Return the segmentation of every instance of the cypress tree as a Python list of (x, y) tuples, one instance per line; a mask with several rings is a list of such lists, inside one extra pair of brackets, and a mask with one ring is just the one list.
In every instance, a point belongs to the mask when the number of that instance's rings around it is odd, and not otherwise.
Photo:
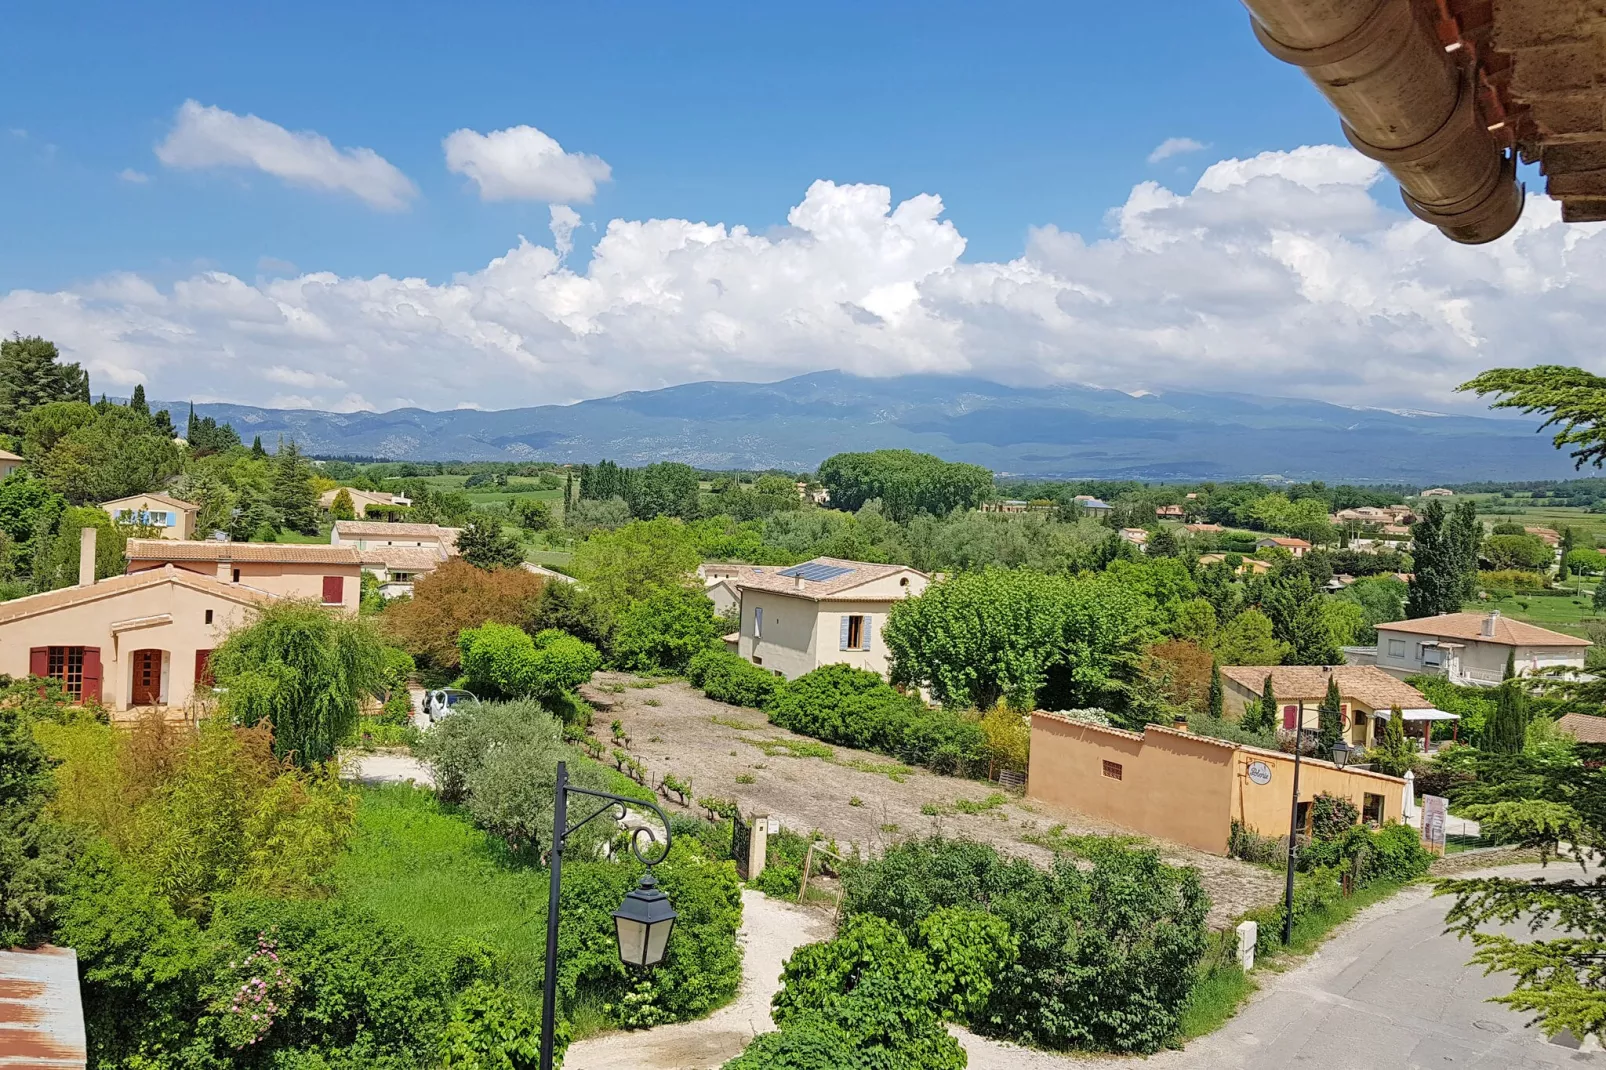
[(1515, 662), (1515, 648), (1508, 649), (1508, 655), (1503, 673), (1502, 680), (1509, 680), (1515, 678), (1517, 674)]
[(189, 406), (189, 411), (185, 436), (186, 441), (193, 443), (196, 436), (198, 426), (195, 414), (193, 400)]
[(135, 385), (130, 399), (129, 406), (132, 410), (144, 415), (149, 415), (150, 411), (147, 403), (143, 383)]
[(267, 455), (262, 443), (260, 435), (254, 437), (251, 449), (253, 459), (264, 459)]
[(1263, 685), (1261, 697), (1254, 716), (1246, 718), (1245, 727), (1255, 731), (1269, 731), (1277, 725), (1277, 699), (1273, 691), (1272, 674), (1268, 669)]
[(1342, 737), (1344, 728), (1341, 696), (1335, 677), (1329, 676), (1327, 692), (1318, 709), (1318, 746), (1323, 754), (1327, 754)]
[(1606, 613), (1606, 574), (1597, 578), (1597, 583), (1592, 600), (1592, 608), (1598, 613)]
[(1528, 719), (1527, 697), (1518, 680), (1513, 679), (1502, 683), (1498, 689), (1496, 710), (1485, 726), (1484, 749), (1493, 753), (1518, 754), (1523, 750)]
[(1224, 690), (1219, 661), (1213, 659), (1208, 695), (1208, 707), (1210, 717), (1217, 720), (1222, 719), (1224, 714)]

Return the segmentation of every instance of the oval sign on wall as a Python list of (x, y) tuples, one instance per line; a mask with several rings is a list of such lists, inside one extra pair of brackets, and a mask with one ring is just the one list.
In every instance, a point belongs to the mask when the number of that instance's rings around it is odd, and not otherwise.
[(1269, 783), (1272, 776), (1270, 766), (1264, 761), (1255, 760), (1249, 763), (1247, 773), (1252, 783), (1263, 786)]

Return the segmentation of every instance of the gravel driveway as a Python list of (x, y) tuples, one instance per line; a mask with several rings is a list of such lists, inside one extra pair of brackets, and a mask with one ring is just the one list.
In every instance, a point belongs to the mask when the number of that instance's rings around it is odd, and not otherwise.
[[(978, 813), (958, 812), (954, 804), (984, 805), (1000, 791), (994, 784), (905, 768), (883, 755), (831, 746), (831, 758), (796, 756), (785, 749), (788, 745), (819, 748), (818, 741), (769, 725), (762, 712), (712, 701), (683, 682), (656, 683), (621, 674), (602, 673), (580, 691), (597, 709), (593, 734), (607, 742), (612, 720), (618, 719), (630, 739), (630, 752), (658, 778), (669, 772), (692, 781), (695, 795), (736, 799), (745, 814), (768, 813), (789, 829), (806, 834), (816, 829), (845, 846), (852, 843), (873, 854), (905, 839), (937, 833), (987, 842), (1007, 853), (1047, 864), (1053, 852), (1034, 842), (1057, 825), (1071, 835), (1131, 833), (1107, 822), (1012, 795)], [(1180, 845), (1157, 843), (1166, 860), (1197, 868), (1212, 899), (1211, 924), (1224, 926), (1248, 909), (1279, 900), (1281, 877), (1268, 870)]]

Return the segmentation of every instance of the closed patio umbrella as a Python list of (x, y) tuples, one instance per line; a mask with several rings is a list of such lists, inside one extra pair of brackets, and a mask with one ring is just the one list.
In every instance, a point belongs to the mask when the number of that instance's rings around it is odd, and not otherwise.
[(1402, 821), (1408, 824), (1418, 816), (1414, 772), (1408, 769), (1404, 776), (1405, 783), (1403, 789), (1402, 812)]

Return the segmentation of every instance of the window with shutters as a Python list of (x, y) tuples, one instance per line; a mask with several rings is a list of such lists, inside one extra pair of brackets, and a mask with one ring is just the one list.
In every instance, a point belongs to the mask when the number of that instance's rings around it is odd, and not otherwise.
[(323, 581), (323, 589), (322, 600), (325, 605), (333, 605), (344, 604), (344, 590), (343, 577), (337, 576), (324, 576)]
[(1118, 781), (1123, 780), (1123, 766), (1119, 763), (1106, 760), (1102, 762), (1102, 775), (1106, 778)]
[(858, 650), (862, 648), (864, 632), (864, 617), (860, 615), (851, 615), (847, 617), (848, 624), (846, 642), (846, 649)]
[(46, 676), (60, 681), (64, 690), (75, 698), (81, 698), (83, 694), (83, 676), (85, 647), (80, 646), (52, 646), (48, 648)]

